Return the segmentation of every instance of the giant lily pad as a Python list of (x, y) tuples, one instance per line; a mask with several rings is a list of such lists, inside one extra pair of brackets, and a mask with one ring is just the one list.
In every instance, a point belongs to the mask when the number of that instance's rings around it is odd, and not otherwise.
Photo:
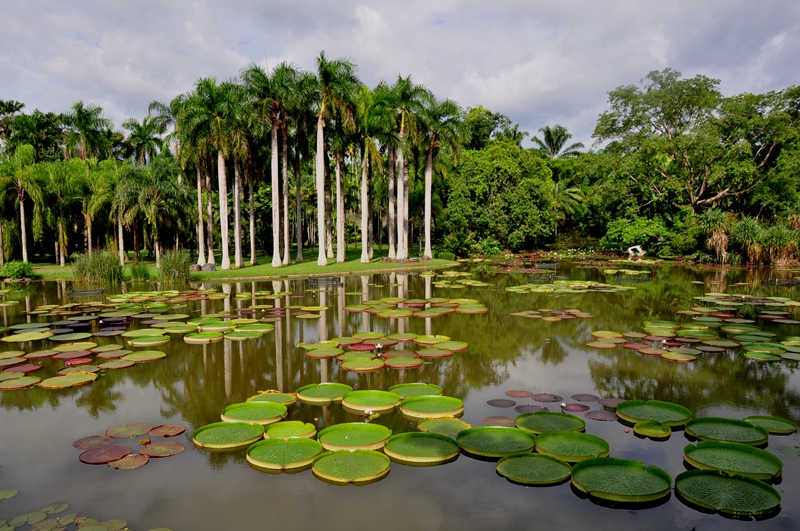
[(148, 433), (153, 428), (149, 424), (143, 423), (126, 423), (109, 428), (106, 432), (107, 436), (119, 439), (131, 439)]
[(324, 382), (319, 384), (311, 384), (300, 388), (297, 392), (298, 399), (304, 403), (314, 405), (327, 405), (333, 402), (340, 402), (343, 396), (352, 391), (352, 387), (346, 384), (328, 382)]
[(337, 484), (363, 484), (378, 480), (387, 474), (390, 469), (390, 459), (385, 455), (379, 452), (364, 450), (349, 451), (327, 452), (315, 458), (312, 465), (314, 475), (324, 480)]
[(139, 450), (140, 454), (145, 456), (158, 458), (176, 455), (184, 451), (184, 447), (180, 442), (172, 441), (162, 441), (158, 442), (152, 443), (146, 445)]
[(317, 438), (326, 450), (334, 451), (343, 449), (350, 450), (358, 449), (375, 450), (382, 448), (392, 434), (390, 429), (379, 424), (359, 423), (343, 423), (330, 426), (320, 431)]
[(409, 369), (422, 367), (424, 365), (424, 361), (418, 357), (402, 356), (392, 357), (384, 361), (385, 367), (392, 369)]
[(319, 442), (312, 439), (291, 437), (286, 439), (280, 438), (273, 438), (257, 442), (248, 448), (246, 456), (248, 463), (257, 468), (273, 470), (287, 470), (305, 467), (311, 464), (316, 457), (323, 452), (323, 447)]
[(681, 498), (696, 506), (726, 514), (740, 516), (768, 514), (776, 510), (780, 504), (781, 496), (774, 488), (759, 480), (736, 474), (732, 475), (716, 470), (691, 470), (678, 475), (675, 480), (676, 491)]
[(129, 454), (118, 460), (112, 461), (108, 463), (108, 466), (120, 470), (131, 470), (142, 467), (149, 462), (149, 458), (147, 455), (133, 454)]
[(0, 381), (0, 390), (16, 390), (28, 388), (41, 382), (41, 378), (34, 376), (21, 376), (19, 377), (13, 378)]
[(513, 482), (528, 485), (548, 485), (561, 483), (569, 478), (571, 473), (571, 468), (569, 464), (549, 456), (540, 454), (521, 454), (504, 457), (498, 461), (496, 467), (497, 473)]
[(159, 345), (164, 344), (170, 341), (170, 336), (160, 335), (162, 336), (150, 336), (131, 339), (127, 340), (129, 345), (135, 347), (146, 347)]
[(125, 355), (121, 360), (124, 361), (130, 361), (136, 363), (143, 363), (155, 361), (166, 357), (166, 353), (161, 351), (146, 350), (144, 351), (140, 351)]
[(644, 422), (639, 422), (634, 425), (634, 432), (642, 437), (648, 437), (657, 440), (662, 440), (668, 438), (671, 434), (672, 431), (670, 427), (661, 423), (653, 421), (642, 421)]
[(294, 404), (297, 400), (297, 395), (294, 393), (285, 393), (275, 390), (270, 390), (261, 392), (247, 399), (248, 402), (275, 402), (288, 407)]
[(174, 437), (180, 435), (185, 432), (185, 426), (176, 424), (163, 424), (153, 428), (148, 432), (151, 437)]
[(82, 371), (78, 371), (65, 376), (58, 376), (45, 379), (39, 383), (40, 387), (48, 389), (61, 389), (81, 386), (91, 383), (97, 379), (97, 374)]
[(444, 435), (455, 435), (464, 430), (471, 428), (472, 425), (464, 421), (454, 417), (443, 417), (439, 418), (431, 418), (420, 421), (417, 427), (418, 431), (436, 433)]
[(628, 400), (617, 405), (616, 412), (619, 417), (631, 423), (637, 423), (643, 421), (656, 421), (668, 426), (680, 426), (686, 423), (691, 417), (691, 411), (684, 407), (673, 403), (655, 400), (646, 401), (642, 400)]
[(385, 365), (384, 361), (378, 359), (362, 358), (355, 358), (341, 363), (342, 369), (355, 372), (370, 372), (382, 369)]
[(146, 328), (144, 329), (140, 329), (128, 331), (122, 334), (123, 337), (128, 338), (158, 337), (162, 337), (164, 333), (163, 330), (159, 329)]
[(399, 384), (389, 387), (388, 391), (398, 394), (403, 399), (415, 396), (423, 396), (440, 395), (443, 393), (443, 389), (437, 385), (426, 383), (416, 383), (409, 383)]
[(342, 405), (344, 408), (358, 412), (379, 413), (392, 411), (401, 402), (402, 398), (393, 392), (377, 390), (356, 390), (345, 395), (342, 399)]
[(82, 438), (73, 442), (73, 446), (74, 448), (86, 450), (99, 448), (112, 445), (115, 441), (115, 438), (107, 435), (100, 435), (96, 436), (91, 436)]
[(400, 409), (403, 414), (412, 418), (430, 418), (453, 417), (460, 416), (463, 412), (463, 403), (460, 399), (452, 397), (426, 395), (428, 396), (416, 396), (405, 399), (400, 403)]
[(751, 416), (744, 419), (746, 421), (754, 425), (762, 427), (771, 434), (791, 434), (798, 430), (798, 425), (794, 422), (788, 419), (769, 416)]
[(449, 461), (457, 456), (460, 450), (459, 444), (450, 437), (434, 433), (416, 432), (393, 435), (386, 444), (383, 450), (385, 454), (395, 461), (406, 464), (421, 465), (437, 464)]
[(457, 440), (463, 449), (470, 454), (487, 457), (503, 457), (517, 453), (531, 452), (535, 445), (536, 436), (527, 431), (517, 428), (490, 426), (481, 426), (467, 429), (458, 433)]
[(287, 408), (283, 404), (272, 402), (243, 402), (229, 405), (222, 410), (221, 419), (227, 422), (242, 422), (256, 423), (265, 425), (280, 421), (287, 415)]
[(686, 433), (703, 441), (707, 440), (736, 442), (753, 446), (758, 446), (766, 443), (768, 439), (768, 432), (764, 428), (756, 426), (747, 421), (741, 420), (717, 417), (704, 417), (687, 422), (685, 427)]
[(433, 359), (440, 358), (444, 358), (453, 356), (453, 351), (445, 349), (436, 348), (435, 346), (430, 348), (424, 348), (417, 351), (417, 355), (423, 358), (429, 358)]
[(603, 457), (586, 460), (576, 464), (572, 470), (572, 483), (579, 490), (597, 498), (612, 501), (635, 503), (651, 502), (667, 496), (670, 492), (672, 480), (671, 476), (660, 468), (653, 466), (648, 467), (639, 460)]
[(88, 450), (79, 456), (80, 461), (89, 464), (104, 464), (121, 459), (131, 453), (131, 449), (126, 446), (106, 446), (104, 447)]
[(189, 333), (183, 336), (183, 340), (188, 344), (206, 344), (211, 343), (218, 342), (223, 340), (223, 334), (219, 332), (197, 332), (195, 333)]
[(582, 432), (585, 428), (585, 421), (581, 418), (567, 413), (546, 411), (540, 411), (533, 413), (524, 413), (516, 417), (516, 427), (538, 434), (554, 432), (558, 431), (571, 432)]
[(560, 460), (572, 463), (586, 460), (591, 458), (608, 456), (610, 451), (608, 443), (600, 437), (584, 433), (570, 432), (554, 432), (536, 437), (536, 452), (550, 456)]
[(696, 445), (687, 445), (684, 449), (684, 458), (688, 463), (697, 468), (718, 470), (732, 474), (736, 473), (762, 480), (771, 480), (780, 476), (783, 465), (781, 460), (769, 452), (740, 443), (717, 441), (702, 441)]
[(216, 449), (233, 449), (247, 446), (257, 441), (263, 437), (264, 433), (264, 427), (258, 424), (250, 424), (243, 422), (217, 422), (196, 429), (192, 436), (193, 441), (199, 448)]
[[(28, 342), (41, 340), (53, 336), (53, 341), (69, 341), (77, 339), (81, 339), (92, 336), (89, 334), (63, 334), (59, 336), (54, 336), (51, 332), (25, 332), (11, 335), (0, 338), (0, 341), (7, 342)], [(61, 339), (65, 336), (77, 336), (83, 336), (79, 338), (75, 338)]]
[(282, 421), (270, 425), (265, 428), (265, 438), (279, 438), (286, 439), (290, 437), (312, 438), (317, 432), (316, 427), (312, 424), (299, 421)]

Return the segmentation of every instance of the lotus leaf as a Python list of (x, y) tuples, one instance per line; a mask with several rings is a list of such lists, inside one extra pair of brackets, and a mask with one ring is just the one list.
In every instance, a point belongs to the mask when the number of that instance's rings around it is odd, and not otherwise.
[(291, 437), (297, 437), (310, 438), (316, 436), (316, 427), (312, 424), (299, 421), (282, 421), (270, 425), (265, 428), (265, 438), (278, 438), (285, 439)]
[(323, 452), (322, 444), (312, 439), (298, 438), (293, 437), (288, 439), (276, 438), (256, 442), (247, 449), (246, 459), (251, 465), (257, 468), (280, 470), (300, 468), (310, 465), (317, 456)]
[(769, 416), (751, 416), (744, 419), (746, 421), (756, 426), (760, 426), (766, 430), (771, 434), (791, 434), (798, 430), (798, 425), (794, 422), (788, 419)]
[(456, 417), (463, 414), (463, 402), (457, 398), (445, 396), (441, 396), (423, 395), (424, 396), (415, 396), (404, 399), (400, 404), (400, 409), (403, 414), (409, 417), (425, 419), (429, 418)]
[(672, 480), (671, 476), (661, 469), (654, 466), (648, 467), (640, 461), (629, 459), (621, 459), (605, 457), (589, 459), (578, 463), (572, 468), (572, 483), (579, 490), (597, 498), (613, 501), (639, 503), (654, 501), (669, 495)]
[(357, 449), (376, 450), (382, 448), (392, 434), (390, 429), (382, 425), (365, 423), (342, 423), (325, 428), (318, 433), (317, 439), (326, 450), (334, 451), (344, 449), (352, 450)]
[(547, 455), (537, 454), (520, 454), (504, 457), (498, 461), (496, 467), (497, 473), (513, 482), (528, 485), (547, 485), (558, 484), (570, 478), (571, 468), (569, 464)]
[(342, 399), (342, 405), (347, 409), (359, 412), (380, 413), (392, 411), (401, 402), (402, 398), (393, 392), (377, 390), (357, 390), (344, 395)]
[(312, 465), (312, 470), (315, 476), (327, 481), (338, 484), (363, 484), (378, 480), (387, 474), (390, 469), (390, 459), (385, 455), (378, 452), (366, 450), (358, 450), (351, 452), (345, 450), (325, 453), (315, 458)]
[(460, 445), (450, 437), (434, 433), (416, 432), (410, 432), (392, 436), (384, 447), (384, 453), (397, 462), (417, 465), (438, 464), (451, 460), (459, 455)]
[(560, 431), (569, 432), (582, 432), (585, 428), (585, 421), (579, 417), (567, 413), (544, 411), (540, 411), (533, 413), (524, 413), (516, 417), (516, 427), (538, 434)]
[(731, 475), (717, 470), (691, 470), (678, 475), (675, 480), (675, 488), (680, 497), (690, 503), (708, 510), (713, 510), (725, 514), (741, 516), (768, 514), (776, 510), (780, 506), (781, 496), (774, 488), (761, 481), (738, 474)]
[(686, 423), (686, 433), (703, 441), (707, 440), (736, 442), (753, 446), (758, 446), (766, 443), (768, 439), (768, 434), (767, 430), (743, 420), (715, 417), (705, 417), (692, 420)]
[(98, 378), (97, 374), (81, 371), (77, 371), (65, 376), (58, 376), (45, 379), (39, 383), (40, 387), (48, 389), (61, 389), (73, 387), (76, 387), (94, 382)]
[(693, 466), (700, 469), (711, 469), (718, 470), (732, 474), (736, 473), (762, 480), (773, 480), (781, 475), (783, 464), (781, 460), (769, 452), (740, 443), (720, 441), (702, 441), (695, 445), (687, 445), (684, 449), (684, 459)]
[(528, 431), (516, 428), (508, 427), (484, 426), (466, 429), (458, 433), (457, 440), (463, 449), (470, 454), (487, 457), (502, 457), (513, 454), (533, 451), (535, 444), (536, 437)]
[(686, 423), (691, 417), (691, 411), (684, 407), (673, 403), (654, 400), (647, 401), (641, 400), (629, 400), (617, 405), (616, 411), (618, 416), (623, 419), (634, 424), (643, 421), (656, 421), (668, 426), (680, 426)]
[(265, 425), (280, 421), (287, 415), (288, 410), (284, 405), (274, 402), (257, 402), (248, 402), (232, 404), (223, 409), (221, 415), (222, 420), (228, 422), (243, 422), (256, 423)]
[(570, 463), (582, 461), (591, 458), (609, 456), (609, 446), (606, 441), (596, 436), (584, 433), (570, 432), (554, 432), (536, 437), (536, 452), (550, 456)]
[(327, 405), (333, 402), (340, 402), (343, 396), (352, 391), (352, 387), (346, 384), (325, 382), (318, 384), (311, 384), (300, 388), (297, 392), (298, 399), (304, 403), (316, 405)]
[(219, 422), (206, 425), (197, 429), (192, 436), (193, 441), (199, 448), (218, 449), (234, 449), (249, 445), (257, 441), (263, 437), (264, 433), (264, 427), (258, 424), (250, 424), (243, 422)]

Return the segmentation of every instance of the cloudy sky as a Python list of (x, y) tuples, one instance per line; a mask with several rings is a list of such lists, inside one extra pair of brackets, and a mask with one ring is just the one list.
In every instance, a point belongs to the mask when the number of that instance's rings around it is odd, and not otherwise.
[(564, 124), (578, 139), (590, 144), (594, 123), (606, 105), (607, 92), (621, 85), (638, 83), (649, 71), (672, 67), (687, 76), (702, 74), (719, 79), (724, 94), (769, 91), (800, 83), (800, 3), (796, 0), (499, 0), (414, 0), (371, 2), (347, 0), (232, 0), (222, 1), (160, 0), (0, 0), (0, 99), (20, 100), (31, 109), (65, 112), (76, 99), (100, 104), (118, 126), (125, 117), (143, 118), (152, 99), (167, 100), (190, 89), (199, 77), (229, 78), (254, 61), (271, 66), (286, 60), (310, 71), (321, 49), (330, 58), (348, 56), (358, 65), (360, 78), (368, 85), (406, 75), (466, 107), (481, 105), (504, 114), (533, 134), (544, 125)]

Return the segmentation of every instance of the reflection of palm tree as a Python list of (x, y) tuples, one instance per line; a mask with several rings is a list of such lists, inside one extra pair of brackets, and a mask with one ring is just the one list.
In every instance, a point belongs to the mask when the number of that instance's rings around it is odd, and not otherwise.
[(566, 128), (558, 124), (553, 127), (546, 126), (539, 129), (543, 136), (543, 140), (533, 136), (532, 140), (538, 147), (538, 152), (544, 157), (551, 159), (575, 158), (580, 155), (579, 149), (585, 148), (582, 142), (577, 142), (565, 147), (566, 143), (572, 138), (571, 134), (567, 132)]

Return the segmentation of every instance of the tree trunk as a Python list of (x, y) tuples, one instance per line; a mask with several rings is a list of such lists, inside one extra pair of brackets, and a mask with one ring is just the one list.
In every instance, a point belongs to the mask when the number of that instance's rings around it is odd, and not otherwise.
[[(409, 160), (405, 158), (402, 162), (403, 196), (402, 229), (402, 233), (398, 236), (398, 240), (402, 238), (404, 251), (404, 256), (402, 257), (408, 259), (410, 250), (409, 227), (409, 182), (408, 173)], [(401, 217), (399, 210), (398, 212), (398, 217)]]
[(4, 266), (5, 264), (4, 242), (3, 233), (3, 223), (4, 222), (0, 221), (0, 267)]
[(57, 246), (58, 250), (59, 262), (60, 267), (65, 267), (65, 263), (66, 245), (63, 245), (66, 239), (66, 235), (64, 233), (64, 225), (63, 220), (60, 219), (58, 225)]
[(91, 215), (87, 214), (85, 216), (85, 221), (87, 237), (87, 250), (89, 255), (91, 256), (93, 250), (92, 245), (92, 239), (93, 241), (92, 232), (92, 220)]
[[(402, 149), (398, 149), (397, 160), (398, 169), (397, 182), (397, 233), (396, 244), (397, 246), (396, 259), (403, 259), (407, 258), (406, 239), (407, 224), (404, 219), (404, 211), (405, 213), (404, 203), (406, 196), (404, 188), (407, 182), (404, 175), (404, 155)], [(404, 135), (404, 132), (401, 128), (400, 135), (401, 141)]]
[(257, 264), (256, 247), (255, 214), (254, 216), (254, 179), (252, 163), (252, 158), (250, 158), (248, 162), (248, 173), (249, 195), (249, 212), (250, 246), (250, 265), (253, 266)]
[[(371, 162), (371, 158), (369, 158), (368, 163), (367, 190), (367, 206), (368, 228), (368, 259), (372, 260), (374, 256), (375, 224), (374, 202), (375, 203), (374, 191), (373, 168)], [(378, 225), (378, 230), (380, 230), (380, 225)]]
[(231, 266), (229, 252), (228, 214), (227, 197), (227, 180), (226, 175), (225, 160), (223, 156), (222, 151), (218, 151), (218, 176), (220, 223), (222, 246), (221, 270), (230, 270)]
[(424, 195), (424, 215), (425, 249), (422, 257), (432, 258), (431, 237), (431, 204), (432, 182), (432, 155), (433, 149), (432, 145), (428, 152), (425, 170)]
[(22, 253), (22, 262), (28, 262), (27, 251), (27, 242), (26, 225), (24, 203), (24, 189), (18, 193), (19, 203), (20, 225), (20, 230)]
[(235, 255), (235, 265), (238, 269), (244, 267), (242, 248), (242, 235), (241, 212), (241, 166), (237, 157), (234, 157), (234, 188), (233, 192), (234, 198), (234, 233)]
[(156, 267), (160, 269), (161, 265), (161, 258), (160, 245), (157, 234), (154, 234), (154, 246), (156, 261)]
[(136, 261), (139, 261), (141, 258), (140, 247), (138, 226), (138, 222), (134, 221), (132, 228), (134, 244), (134, 256)]
[(304, 261), (303, 256), (303, 241), (302, 226), (301, 203), (301, 188), (300, 165), (299, 145), (296, 144), (296, 156), (294, 166), (296, 193), (296, 199), (295, 204), (296, 212), (295, 217), (296, 229), (297, 251), (295, 259), (296, 263), (301, 263)]
[(325, 233), (320, 238), (322, 243), (324, 240), (326, 247), (326, 259), (334, 259), (333, 248), (332, 209), (332, 196), (331, 181), (328, 161), (326, 156), (325, 172), (324, 177), (325, 181), (324, 186), (325, 212)]
[(366, 152), (366, 144), (362, 148), (361, 179), (361, 245), (362, 249), (360, 263), (369, 263), (368, 226), (369, 222), (368, 209), (368, 192), (367, 188), (368, 182), (367, 178), (369, 162), (369, 158)]
[(198, 223), (196, 228), (197, 232), (198, 248), (198, 259), (197, 264), (201, 266), (205, 264), (206, 260), (205, 255), (205, 249), (203, 220), (202, 197), (202, 180), (200, 167), (198, 163), (196, 167), (197, 179)]
[(118, 249), (120, 264), (120, 266), (124, 267), (125, 263), (124, 237), (123, 228), (121, 217), (118, 216), (117, 221), (117, 229)]
[(343, 185), (343, 157), (341, 152), (337, 151), (335, 155), (336, 191), (336, 208), (337, 212), (336, 227), (337, 250), (336, 255), (336, 259), (337, 263), (344, 263), (346, 255), (344, 198)]
[(387, 225), (388, 239), (388, 258), (392, 260), (396, 258), (396, 241), (395, 237), (396, 233), (395, 204), (395, 149), (390, 146), (389, 151), (388, 180), (388, 221)]
[(282, 124), (282, 181), (283, 203), (282, 209), (283, 211), (283, 244), (284, 249), (282, 261), (283, 265), (290, 265), (291, 261), (290, 256), (290, 238), (289, 215), (289, 189), (288, 150), (288, 142), (285, 118)]
[(280, 205), (279, 188), (278, 137), (277, 124), (274, 120), (271, 130), (271, 183), (272, 215), (273, 255), (271, 264), (273, 268), (279, 268), (282, 264), (280, 253)]
[(210, 171), (207, 170), (205, 176), (206, 196), (207, 218), (206, 222), (207, 252), (207, 263), (215, 264), (215, 257), (213, 249), (213, 215), (212, 192)]
[(316, 155), (316, 182), (317, 204), (317, 229), (319, 237), (318, 240), (318, 266), (327, 266), (327, 260), (324, 247), (325, 227), (324, 177), (324, 138), (323, 129), (325, 124), (322, 116), (320, 115), (317, 122)]

